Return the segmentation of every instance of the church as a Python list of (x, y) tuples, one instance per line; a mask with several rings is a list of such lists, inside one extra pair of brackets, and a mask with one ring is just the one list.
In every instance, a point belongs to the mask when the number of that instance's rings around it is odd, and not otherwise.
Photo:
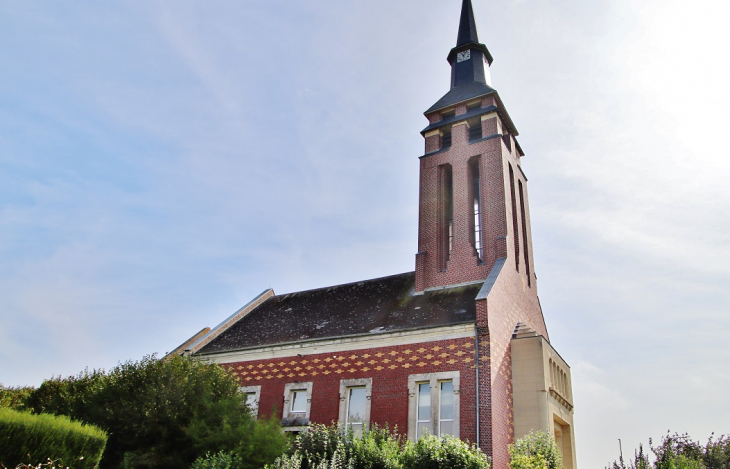
[(338, 422), (360, 432), (375, 424), (393, 427), (412, 440), (425, 434), (452, 435), (476, 444), (493, 459), (492, 468), (506, 469), (509, 462), (508, 445), (533, 430), (549, 431), (562, 451), (564, 468), (576, 468), (571, 370), (551, 343), (537, 293), (526, 176), (520, 165), (524, 154), (517, 140), (518, 132), (490, 78), (491, 53), (479, 40), (471, 0), (463, 0), (456, 46), (448, 53), (451, 75), (450, 90), (425, 112), (428, 124), (422, 131), (425, 149), (420, 161), (418, 246), (415, 255), (415, 271), (295, 293), (279, 294), (267, 289), (212, 330), (206, 328), (173, 351), (223, 365), (238, 377), (252, 409), (262, 417), (277, 411), (284, 431), (301, 432), (312, 422), (328, 424)]

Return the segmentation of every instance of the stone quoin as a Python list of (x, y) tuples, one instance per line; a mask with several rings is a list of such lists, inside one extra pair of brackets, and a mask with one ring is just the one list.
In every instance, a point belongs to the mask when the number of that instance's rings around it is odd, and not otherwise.
[(492, 458), (494, 469), (506, 469), (509, 463), (508, 444), (535, 429), (551, 433), (562, 451), (564, 468), (576, 468), (570, 368), (551, 344), (538, 298), (533, 258), (527, 179), (521, 167), (522, 150), (517, 140), (518, 132), (490, 78), (491, 53), (479, 40), (471, 0), (463, 0), (457, 42), (447, 58), (452, 70), (450, 90), (424, 113), (429, 123), (422, 131), (426, 149), (420, 160), (418, 248), (415, 257), (415, 272), (283, 295), (267, 290), (212, 330), (204, 329), (172, 352), (222, 364), (238, 377), (253, 411), (264, 418), (276, 411), (284, 431), (303, 432), (311, 422), (324, 423), (339, 422), (360, 432), (374, 424), (391, 426), (413, 440), (426, 433), (455, 436), (476, 444)]

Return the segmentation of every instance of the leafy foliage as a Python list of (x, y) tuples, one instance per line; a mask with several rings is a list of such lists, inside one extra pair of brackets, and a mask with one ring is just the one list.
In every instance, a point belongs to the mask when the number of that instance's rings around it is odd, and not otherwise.
[(251, 417), (234, 377), (221, 367), (182, 357), (160, 360), (153, 356), (145, 356), (142, 360), (122, 363), (108, 372), (102, 370), (86, 371), (74, 377), (48, 379), (28, 397), (27, 404), (35, 413), (45, 412), (69, 416), (73, 419), (95, 424), (109, 432), (110, 436), (101, 464), (101, 468), (172, 468), (189, 467), (192, 462), (207, 452), (232, 451), (239, 455), (242, 461), (240, 468), (260, 467), (276, 458), (286, 447), (286, 439), (273, 421), (258, 421)]
[(511, 460), (511, 468), (516, 469), (558, 469), (562, 467), (562, 455), (557, 445), (552, 437), (547, 432), (532, 432), (515, 442), (509, 449)]
[(72, 422), (68, 417), (48, 415), (34, 415), (9, 409), (0, 409), (0, 465), (5, 464), (14, 467), (25, 462), (31, 463), (31, 458), (40, 459), (47, 457), (53, 458), (44, 466), (53, 468), (57, 461), (80, 469), (96, 467), (102, 456), (108, 437), (104, 431), (94, 426), (84, 425), (79, 422)]
[(336, 426), (312, 425), (307, 431), (297, 436), (289, 454), (280, 457), (269, 469), (332, 469), (336, 468), (365, 469), (438, 469), (442, 468), (465, 469), (489, 469), (489, 458), (474, 446), (470, 446), (456, 438), (450, 437), (439, 438), (434, 436), (427, 436), (414, 443), (405, 440), (387, 428), (375, 427), (359, 436)]
[(5, 387), (0, 383), (0, 408), (9, 408), (17, 410), (23, 410), (25, 401), (34, 390), (32, 387)]
[(422, 469), (452, 468), (477, 469), (489, 467), (489, 460), (475, 445), (470, 446), (458, 439), (450, 436), (440, 438), (430, 435), (426, 435), (414, 443), (406, 443), (403, 460), (405, 468)]
[(626, 463), (621, 457), (618, 462), (613, 462), (608, 469), (730, 469), (730, 437), (722, 436), (716, 439), (712, 435), (704, 445), (691, 439), (688, 435), (672, 434), (667, 433), (656, 447), (650, 438), (650, 448), (655, 458), (653, 464), (649, 459), (648, 455), (644, 454), (643, 446), (641, 444), (633, 458)]
[(231, 469), (241, 462), (239, 456), (229, 452), (220, 451), (220, 452), (213, 454), (208, 453), (203, 457), (198, 458), (191, 467), (191, 469)]

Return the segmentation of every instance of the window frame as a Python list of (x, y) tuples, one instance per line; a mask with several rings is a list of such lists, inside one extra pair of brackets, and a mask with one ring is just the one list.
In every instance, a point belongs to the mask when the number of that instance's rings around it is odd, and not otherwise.
[(452, 371), (450, 372), (445, 372), (409, 375), (408, 380), (409, 405), (408, 412), (408, 436), (409, 440), (416, 441), (418, 418), (418, 390), (419, 384), (428, 383), (430, 391), (431, 403), (430, 425), (429, 432), (433, 435), (439, 436), (441, 419), (440, 416), (440, 402), (441, 394), (440, 383), (446, 381), (451, 381), (453, 385), (453, 437), (460, 438), (460, 371)]
[(307, 426), (310, 418), (313, 382), (297, 382), (295, 383), (286, 383), (284, 389), (284, 402), (282, 414), (282, 420), (285, 420), (294, 416), (295, 415), (302, 415), (298, 412), (294, 413), (291, 412), (292, 398), (294, 391), (306, 391), (306, 409), (303, 416), (307, 422), (305, 425), (295, 426), (286, 426), (282, 427), (282, 431), (301, 431), (302, 427)]
[(365, 388), (366, 393), (365, 412), (363, 423), (363, 430), (370, 430), (371, 401), (372, 393), (372, 378), (361, 378), (359, 379), (344, 379), (340, 381), (340, 387), (339, 394), (340, 398), (339, 409), (339, 416), (338, 421), (343, 427), (347, 427), (347, 423), (349, 400), (349, 390), (353, 388)]
[(261, 385), (255, 386), (240, 386), (238, 391), (247, 395), (252, 394), (256, 395), (255, 396), (254, 400), (255, 404), (255, 409), (251, 407), (252, 412), (251, 412), (254, 417), (258, 417), (259, 413), (259, 406), (261, 391)]

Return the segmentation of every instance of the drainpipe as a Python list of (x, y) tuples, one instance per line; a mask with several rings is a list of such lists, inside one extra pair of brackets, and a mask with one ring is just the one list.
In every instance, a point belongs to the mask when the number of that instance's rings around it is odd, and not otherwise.
[(479, 370), (480, 366), (479, 345), (479, 337), (477, 324), (475, 322), (475, 366), (476, 388), (476, 444), (479, 449), (480, 445), (480, 398), (479, 400), (480, 393)]

